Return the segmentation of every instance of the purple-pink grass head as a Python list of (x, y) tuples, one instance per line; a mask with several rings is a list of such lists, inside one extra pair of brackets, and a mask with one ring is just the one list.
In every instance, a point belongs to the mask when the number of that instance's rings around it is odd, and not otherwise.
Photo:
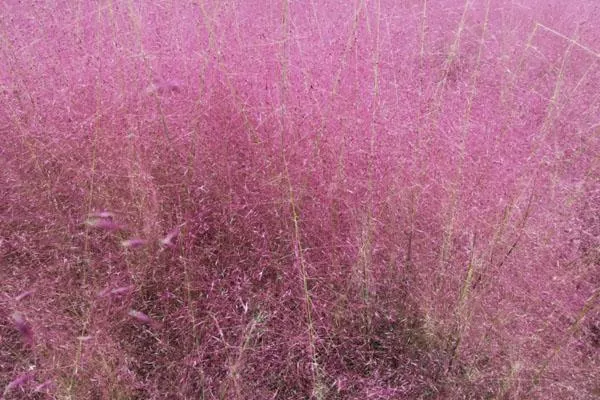
[(123, 286), (111, 289), (110, 287), (107, 287), (100, 291), (97, 295), (99, 297), (103, 297), (114, 296), (116, 297), (126, 295), (133, 292), (135, 289), (135, 285), (126, 285), (128, 286)]
[(173, 79), (169, 80), (156, 80), (146, 87), (146, 94), (150, 95), (155, 94), (163, 95), (170, 94), (176, 94), (180, 93), (183, 87), (183, 82)]
[(140, 248), (147, 244), (148, 242), (147, 240), (139, 238), (131, 238), (133, 239), (129, 239), (121, 241), (121, 243), (122, 247), (131, 249), (135, 249)]
[(128, 294), (134, 291), (135, 289), (135, 285), (129, 285), (127, 286), (119, 287), (111, 290), (110, 293), (110, 294), (115, 295), (123, 295)]
[(29, 290), (21, 293), (15, 297), (15, 301), (18, 301), (16, 302), (23, 300), (23, 299), (32, 295), (35, 293), (35, 290)]
[(14, 312), (11, 317), (16, 328), (19, 332), (24, 343), (28, 345), (33, 345), (33, 341), (34, 339), (33, 334), (33, 330), (31, 325), (26, 319), (22, 313), (18, 312)]
[(115, 222), (110, 218), (99, 218), (93, 217), (91, 218), (87, 218), (84, 223), (88, 226), (93, 228), (102, 230), (115, 231), (123, 228), (123, 225), (119, 224)]
[(41, 392), (48, 392), (53, 386), (54, 388), (54, 382), (50, 379), (47, 380), (39, 384), (34, 388), (34, 392), (38, 393)]
[(179, 236), (181, 228), (186, 224), (184, 222), (171, 230), (167, 235), (159, 239), (159, 243), (161, 246), (168, 247), (174, 247), (174, 240)]
[(14, 379), (8, 383), (3, 392), (3, 397), (7, 395), (10, 392), (17, 389), (22, 388), (31, 381), (33, 380), (34, 376), (33, 374), (29, 373), (24, 373), (19, 375)]
[(128, 315), (140, 322), (147, 324), (152, 324), (153, 320), (146, 314), (140, 311), (131, 309), (128, 313)]
[(113, 219), (115, 218), (115, 214), (113, 212), (109, 211), (97, 211), (99, 212), (94, 212), (89, 214), (89, 217), (95, 218), (108, 219)]

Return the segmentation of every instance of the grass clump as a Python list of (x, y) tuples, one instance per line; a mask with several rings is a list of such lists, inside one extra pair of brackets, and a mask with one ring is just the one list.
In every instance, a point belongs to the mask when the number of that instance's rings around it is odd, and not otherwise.
[(127, 399), (594, 399), (599, 393), (600, 184), (599, 60), (597, 10), (592, 2), (542, 2), (526, 5), (505, 1), (415, 2), (294, 3), (210, 2), (175, 4), (65, 2), (29, 7), (10, 2), (0, 5), (0, 99), (0, 199), (0, 387), (2, 398)]

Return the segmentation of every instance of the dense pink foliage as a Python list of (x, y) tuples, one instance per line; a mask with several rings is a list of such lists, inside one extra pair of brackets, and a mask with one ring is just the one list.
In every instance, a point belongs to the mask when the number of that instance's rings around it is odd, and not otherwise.
[(49, 1), (28, 5), (16, 0), (4, 0), (0, 4), (0, 386), (5, 398), (164, 399), (592, 399), (600, 397), (600, 21), (600, 7), (595, 0), (337, 1)]

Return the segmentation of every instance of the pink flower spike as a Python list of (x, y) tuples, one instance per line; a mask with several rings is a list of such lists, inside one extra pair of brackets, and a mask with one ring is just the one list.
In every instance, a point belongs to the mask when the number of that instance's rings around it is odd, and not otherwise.
[(33, 332), (32, 328), (30, 324), (24, 317), (20, 312), (14, 312), (11, 316), (15, 325), (15, 326), (20, 333), (24, 342), (29, 345), (33, 345)]
[(153, 322), (151, 318), (149, 316), (142, 312), (135, 310), (129, 310), (128, 315), (134, 318), (143, 323), (150, 324)]
[(133, 248), (131, 249), (139, 248), (143, 246), (147, 243), (147, 240), (136, 238), (132, 239), (124, 240), (121, 243), (122, 246), (126, 248)]
[(8, 384), (5, 388), (3, 395), (4, 396), (8, 393), (14, 389), (20, 388), (33, 379), (33, 375), (29, 373), (25, 373), (16, 377), (15, 379), (8, 383)]

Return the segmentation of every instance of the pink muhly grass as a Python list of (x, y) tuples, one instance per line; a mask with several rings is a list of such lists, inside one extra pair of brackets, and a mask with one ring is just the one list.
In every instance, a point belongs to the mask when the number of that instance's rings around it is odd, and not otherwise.
[(121, 243), (122, 247), (127, 248), (135, 249), (140, 248), (147, 244), (148, 242), (147, 240), (138, 238), (132, 238), (134, 239), (130, 239), (121, 241)]
[(134, 291), (135, 287), (134, 285), (128, 285), (130, 286), (125, 286), (116, 288), (111, 290), (110, 293), (110, 294), (115, 295), (122, 295), (130, 293), (133, 291)]
[(84, 223), (84, 224), (93, 228), (112, 231), (117, 230), (124, 228), (124, 226), (120, 224), (115, 221), (115, 213), (108, 211), (99, 211), (88, 214), (88, 216)]
[(176, 295), (169, 291), (165, 291), (161, 294), (160, 298), (163, 299), (163, 300), (176, 298)]
[(166, 81), (155, 81), (146, 88), (146, 93), (150, 95), (153, 94), (161, 94), (159, 95), (174, 93), (180, 93), (183, 86), (182, 83), (176, 80), (168, 80)]
[[(598, 215), (598, 47), (597, 0), (533, 2), (525, 6), (507, 1), (394, 2), (315, 2), (313, 7), (286, 1), (283, 8), (272, 2), (173, 2), (170, 8), (150, 3), (122, 10), (83, 0), (74, 10), (67, 1), (35, 8), (35, 24), (24, 2), (0, 1), (0, 14), (11, 16), (10, 29), (3, 29), (0, 51), (8, 60), (0, 65), (0, 130), (6, 137), (0, 146), (0, 261), (0, 281), (7, 289), (7, 301), (27, 311), (31, 324), (18, 312), (9, 320), (13, 340), (34, 344), (47, 329), (52, 342), (35, 349), (36, 362), (63, 392), (57, 397), (186, 398), (218, 397), (235, 399), (363, 398), (520, 398), (540, 363), (550, 359), (530, 398), (593, 398), (600, 393), (596, 326), (591, 309), (576, 331), (566, 326), (597, 282)], [(8, 337), (0, 347), (1, 358), (19, 362), (33, 350), (10, 345)], [(159, 341), (146, 340), (155, 321), (167, 321)], [(45, 295), (19, 294), (32, 279)], [(77, 375), (72, 386), (62, 366), (73, 364)], [(130, 211), (126, 214), (91, 207), (95, 204)], [(189, 220), (189, 229), (173, 226)], [(97, 240), (116, 231), (110, 241)]]
[(38, 385), (34, 388), (34, 392), (38, 393), (39, 392), (46, 392), (54, 386), (53, 383), (54, 382), (50, 379), (49, 379)]
[(113, 212), (107, 211), (97, 211), (99, 212), (94, 212), (89, 214), (89, 217), (93, 218), (108, 219), (113, 219), (115, 218), (115, 214)]
[(14, 312), (11, 316), (13, 320), (15, 326), (21, 335), (23, 342), (28, 345), (33, 345), (33, 330), (31, 325), (25, 318), (22, 313), (18, 312)]
[(19, 294), (19, 295), (15, 297), (15, 301), (21, 301), (21, 300), (34, 294), (35, 292), (35, 290), (29, 290), (24, 292), (23, 292)]
[(103, 230), (113, 231), (118, 230), (123, 228), (123, 225), (116, 223), (112, 219), (108, 218), (89, 218), (85, 220), (84, 224), (93, 228)]
[(134, 291), (135, 289), (135, 285), (127, 285), (129, 286), (116, 287), (118, 288), (111, 289), (108, 287), (104, 289), (98, 293), (98, 297), (105, 297), (113, 295), (114, 296), (119, 296), (128, 294)]
[(152, 325), (154, 322), (152, 318), (151, 318), (146, 314), (140, 311), (131, 309), (128, 313), (128, 315), (140, 322), (146, 324)]
[(140, 311), (133, 309), (131, 309), (128, 313), (128, 315), (137, 321), (141, 323), (149, 326), (152, 328), (157, 329), (161, 327), (161, 323), (151, 318), (151, 317), (144, 313)]
[(159, 240), (160, 245), (166, 247), (174, 247), (174, 245), (173, 241), (177, 238), (180, 233), (180, 229), (186, 224), (184, 223), (179, 225), (173, 229), (164, 237), (160, 239)]
[(13, 390), (24, 387), (25, 385), (33, 379), (33, 374), (29, 373), (25, 373), (16, 377), (15, 379), (8, 383), (4, 390), (3, 395), (4, 396), (5, 396), (10, 392)]

